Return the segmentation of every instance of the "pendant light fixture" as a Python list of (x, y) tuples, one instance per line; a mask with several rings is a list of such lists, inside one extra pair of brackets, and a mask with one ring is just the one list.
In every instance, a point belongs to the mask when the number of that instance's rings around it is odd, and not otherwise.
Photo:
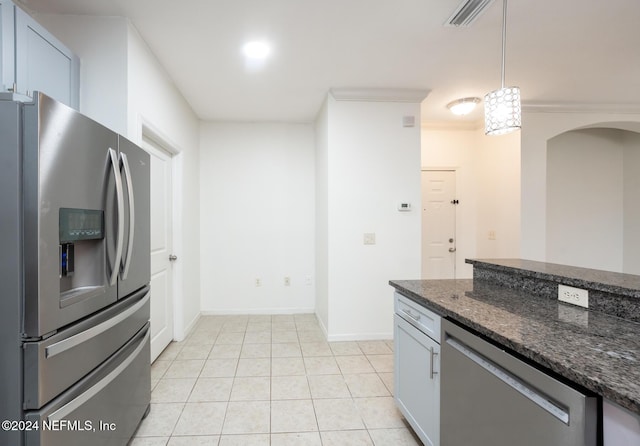
[(512, 132), (521, 128), (521, 112), (520, 91), (519, 87), (505, 87), (505, 62), (506, 40), (506, 28), (507, 0), (503, 0), (502, 46), (501, 84), (501, 88), (493, 91), (485, 95), (484, 99), (485, 115), (485, 135), (500, 135)]

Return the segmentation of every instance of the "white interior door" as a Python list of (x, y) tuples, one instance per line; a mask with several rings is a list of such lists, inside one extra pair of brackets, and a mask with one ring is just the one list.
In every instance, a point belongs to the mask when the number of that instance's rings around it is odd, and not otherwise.
[(422, 176), (422, 279), (448, 279), (455, 278), (456, 246), (456, 224), (455, 171), (449, 170), (424, 170)]
[(162, 351), (173, 339), (173, 276), (171, 256), (172, 252), (172, 155), (153, 142), (145, 138), (143, 142), (144, 148), (150, 153), (151, 157), (151, 261), (151, 359), (153, 362)]

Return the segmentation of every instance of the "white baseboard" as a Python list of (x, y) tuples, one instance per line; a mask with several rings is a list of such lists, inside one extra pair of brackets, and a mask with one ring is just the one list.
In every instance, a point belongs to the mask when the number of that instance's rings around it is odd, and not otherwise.
[(326, 335), (329, 342), (354, 341), (384, 340), (393, 340), (393, 333), (367, 333), (345, 334), (335, 334), (330, 336)]
[(325, 339), (328, 339), (328, 330), (321, 319), (316, 312), (316, 318), (321, 329), (324, 335)]
[(315, 312), (314, 308), (263, 308), (261, 309), (219, 309), (202, 310), (200, 314), (204, 316), (223, 315), (269, 315), (292, 314), (314, 314)]
[[(313, 308), (267, 308), (265, 309), (254, 309), (250, 310), (244, 309), (213, 309), (200, 311), (200, 315), (205, 316), (243, 315), (271, 315), (294, 314), (315, 314), (318, 323), (325, 337), (329, 342), (352, 341), (385, 340), (393, 340), (393, 332), (373, 333), (350, 333), (329, 335), (328, 330)], [(187, 333), (192, 329), (198, 319), (197, 317), (189, 326)]]
[(195, 327), (201, 316), (201, 313), (197, 313), (196, 315), (189, 324), (185, 327), (184, 332), (180, 335), (182, 336), (174, 334), (174, 341), (180, 342), (187, 338), (191, 332)]

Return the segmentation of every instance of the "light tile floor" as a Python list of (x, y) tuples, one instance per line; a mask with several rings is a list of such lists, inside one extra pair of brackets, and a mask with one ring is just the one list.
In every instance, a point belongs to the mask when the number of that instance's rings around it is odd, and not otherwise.
[(293, 315), (203, 316), (186, 341), (170, 344), (152, 366), (151, 412), (138, 429), (130, 446), (307, 446), (382, 446), (421, 445), (395, 406), (392, 396), (393, 384), (393, 341), (339, 342), (327, 343), (314, 314)]

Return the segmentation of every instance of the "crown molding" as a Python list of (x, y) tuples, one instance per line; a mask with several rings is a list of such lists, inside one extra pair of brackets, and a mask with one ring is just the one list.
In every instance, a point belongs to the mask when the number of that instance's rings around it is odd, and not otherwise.
[[(551, 102), (523, 102), (522, 109), (524, 113), (564, 113), (597, 114), (640, 115), (640, 104), (619, 104), (573, 103)], [(424, 130), (457, 130), (470, 131), (477, 130), (483, 127), (484, 123), (483, 119), (479, 119), (474, 121), (461, 121), (453, 120), (431, 121), (426, 120), (421, 122), (421, 128)]]
[(331, 95), (336, 101), (351, 101), (374, 102), (394, 102), (421, 103), (431, 91), (426, 89), (398, 89), (376, 88), (333, 88), (329, 90)]
[(430, 130), (453, 131), (457, 130), (464, 131), (475, 131), (482, 128), (484, 125), (484, 120), (466, 121), (455, 121), (425, 121), (421, 122), (421, 129), (426, 130)]
[(523, 112), (530, 113), (596, 113), (619, 114), (640, 114), (640, 104), (586, 103), (541, 102), (522, 102), (522, 108)]

